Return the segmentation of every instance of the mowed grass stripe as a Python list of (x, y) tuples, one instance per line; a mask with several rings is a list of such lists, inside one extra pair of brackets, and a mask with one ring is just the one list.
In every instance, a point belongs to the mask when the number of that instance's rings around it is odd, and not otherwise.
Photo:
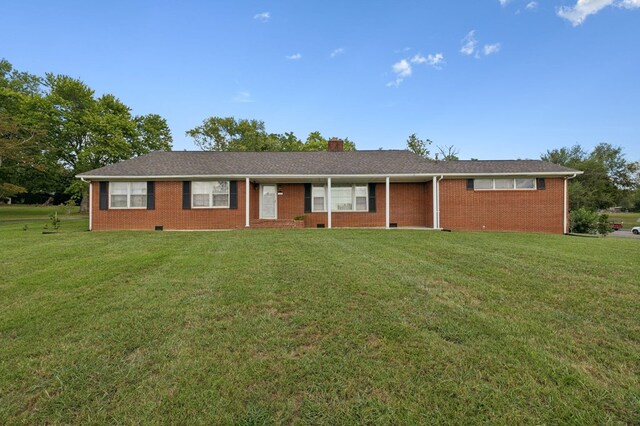
[(63, 222), (63, 235), (42, 235), (34, 228), (22, 232), (17, 224), (0, 224), (0, 237), (7, 242), (0, 261), (8, 276), (0, 286), (0, 423), (282, 423), (582, 423), (633, 422), (640, 417), (640, 377), (639, 274), (624, 260), (640, 253), (637, 241), (494, 233), (441, 233), (402, 230), (262, 231), (173, 233), (135, 232), (87, 233), (77, 223)]

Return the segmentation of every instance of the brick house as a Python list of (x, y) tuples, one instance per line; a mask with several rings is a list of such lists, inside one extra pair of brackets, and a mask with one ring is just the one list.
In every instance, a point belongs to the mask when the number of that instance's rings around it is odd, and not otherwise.
[(342, 140), (329, 140), (329, 152), (155, 152), (77, 175), (90, 183), (90, 230), (178, 230), (289, 227), (331, 228), (336, 227), (416, 227), (458, 230), (481, 230), (568, 233), (567, 180), (583, 172), (537, 160), (473, 161), (430, 161), (405, 150), (387, 150), (343, 152)]

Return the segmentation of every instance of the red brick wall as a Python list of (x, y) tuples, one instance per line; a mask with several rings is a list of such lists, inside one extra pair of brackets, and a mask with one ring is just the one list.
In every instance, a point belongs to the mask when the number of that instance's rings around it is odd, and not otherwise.
[[(534, 191), (467, 191), (465, 179), (445, 179), (440, 182), (440, 211), (441, 227), (456, 230), (488, 230), (563, 233), (563, 178), (546, 178), (546, 190)], [(92, 210), (94, 230), (138, 229), (152, 230), (155, 225), (163, 225), (165, 229), (224, 229), (243, 228), (245, 224), (245, 182), (241, 179), (238, 183), (238, 209), (182, 209), (182, 182), (156, 182), (156, 210), (132, 209), (99, 210), (99, 182), (93, 182), (93, 201)], [(391, 183), (390, 188), (390, 222), (402, 226), (421, 226), (432, 227), (432, 182), (422, 183)], [(284, 193), (278, 197), (278, 219), (290, 220), (297, 216), (305, 216), (305, 227), (315, 227), (320, 223), (327, 225), (327, 213), (304, 213), (304, 184), (281, 184), (277, 187)], [(378, 183), (376, 189), (376, 212), (333, 212), (332, 217), (332, 227), (385, 227), (385, 183)], [(250, 217), (253, 222), (259, 219), (259, 189), (250, 184)]]
[(163, 225), (166, 230), (185, 229), (225, 229), (242, 228), (245, 224), (245, 181), (238, 181), (238, 209), (182, 209), (182, 181), (157, 181), (155, 185), (155, 210), (137, 209), (123, 209), (99, 210), (99, 182), (92, 182), (93, 188), (92, 204), (93, 230), (116, 230), (120, 229), (135, 230), (153, 230), (155, 225)]
[(563, 218), (564, 204), (563, 200), (564, 186), (563, 178), (546, 178), (546, 190), (522, 190), (472, 191), (466, 189), (466, 179), (445, 179), (440, 182), (440, 224), (442, 228), (457, 230), (482, 230), (563, 233)]
[[(151, 230), (157, 225), (163, 225), (165, 229), (224, 229), (243, 228), (245, 224), (245, 183), (242, 179), (238, 184), (238, 209), (182, 209), (182, 182), (157, 181), (155, 185), (155, 210), (137, 209), (125, 209), (99, 210), (99, 182), (93, 182), (93, 230), (122, 229)], [(403, 226), (426, 226), (431, 224), (431, 183), (392, 183), (390, 187), (391, 201), (390, 222)], [(320, 223), (327, 225), (327, 213), (304, 213), (304, 184), (281, 184), (277, 187), (283, 194), (278, 196), (278, 220), (290, 220), (297, 216), (305, 216), (305, 227), (315, 227)], [(332, 212), (332, 227), (385, 227), (385, 186), (382, 182), (376, 186), (376, 212)], [(250, 184), (250, 218), (253, 222), (259, 219), (259, 207), (260, 188)]]

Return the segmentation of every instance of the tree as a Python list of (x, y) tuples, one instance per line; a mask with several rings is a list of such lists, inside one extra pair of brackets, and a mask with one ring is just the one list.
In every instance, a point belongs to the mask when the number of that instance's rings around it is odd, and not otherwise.
[(436, 155), (436, 159), (440, 158), (441, 160), (448, 161), (455, 161), (459, 160), (458, 153), (459, 155), (459, 150), (452, 145), (442, 147), (437, 146), (439, 152)]
[(32, 193), (44, 192), (49, 194), (64, 192), (79, 197), (87, 188), (73, 177), (78, 173), (143, 154), (153, 150), (170, 150), (172, 141), (170, 130), (165, 120), (156, 114), (133, 116), (130, 109), (112, 94), (106, 94), (96, 99), (94, 91), (82, 81), (65, 75), (46, 74), (44, 78), (15, 70), (8, 61), (1, 59), (0, 64), (0, 184), (4, 185), (3, 194), (25, 190)]
[(548, 151), (540, 157), (543, 160), (584, 171), (585, 172), (570, 181), (570, 193), (569, 204), (571, 209), (582, 208), (582, 207), (593, 210), (604, 209), (620, 203), (638, 187), (638, 163), (627, 161), (621, 148), (605, 143), (601, 143), (590, 152), (585, 151), (580, 145), (576, 145)]
[[(237, 120), (233, 117), (209, 117), (203, 121), (201, 125), (187, 131), (186, 135), (192, 137), (196, 146), (203, 150), (216, 151), (324, 151), (328, 150), (327, 141), (318, 131), (310, 133), (304, 143), (291, 132), (287, 132), (283, 134), (266, 133), (264, 121), (241, 119)], [(355, 143), (345, 137), (344, 142), (344, 150), (356, 150)]]
[(432, 141), (428, 139), (423, 140), (417, 137), (418, 136), (414, 133), (408, 137), (407, 142), (407, 148), (411, 151), (427, 159), (431, 159), (430, 154), (429, 147), (432, 143)]

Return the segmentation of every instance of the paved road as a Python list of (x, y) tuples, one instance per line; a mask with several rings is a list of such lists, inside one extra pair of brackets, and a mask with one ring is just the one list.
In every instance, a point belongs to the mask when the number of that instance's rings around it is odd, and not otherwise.
[(640, 242), (640, 235), (635, 235), (629, 230), (619, 230), (609, 234), (609, 236), (613, 237), (622, 238), (631, 238), (638, 239)]

